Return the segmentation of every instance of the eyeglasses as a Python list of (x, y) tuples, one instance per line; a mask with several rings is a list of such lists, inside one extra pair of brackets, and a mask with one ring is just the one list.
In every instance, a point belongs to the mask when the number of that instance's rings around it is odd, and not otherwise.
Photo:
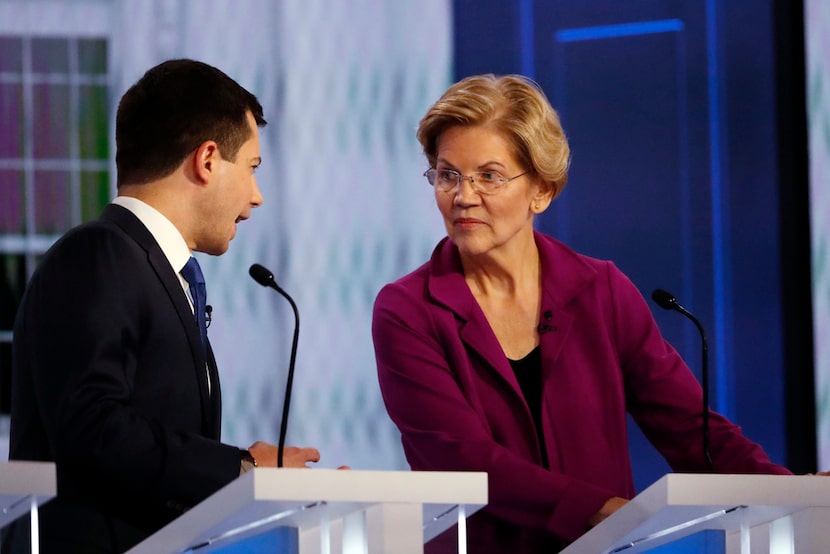
[(495, 171), (484, 171), (476, 172), (469, 176), (463, 175), (457, 171), (449, 169), (442, 169), (430, 168), (423, 174), (434, 188), (443, 192), (449, 192), (458, 186), (460, 186), (463, 179), (468, 179), (473, 189), (477, 194), (484, 195), (490, 195), (495, 194), (502, 190), (506, 184), (529, 173), (529, 170), (513, 177), (507, 178)]

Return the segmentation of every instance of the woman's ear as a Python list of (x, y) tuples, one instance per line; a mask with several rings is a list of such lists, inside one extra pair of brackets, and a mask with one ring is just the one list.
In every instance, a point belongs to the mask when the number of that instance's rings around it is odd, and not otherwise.
[(552, 201), (553, 195), (553, 187), (546, 183), (539, 183), (536, 194), (533, 196), (531, 204), (531, 210), (536, 214), (544, 212), (549, 206)]

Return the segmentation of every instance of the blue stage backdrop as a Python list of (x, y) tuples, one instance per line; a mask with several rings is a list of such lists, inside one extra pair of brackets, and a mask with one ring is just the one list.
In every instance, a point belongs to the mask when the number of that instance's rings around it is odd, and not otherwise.
[[(455, 78), (482, 72), (521, 73), (537, 79), (560, 114), (572, 147), (572, 169), (566, 190), (539, 222), (539, 227), (587, 255), (614, 260), (648, 299), (655, 288), (668, 289), (704, 323), (710, 347), (712, 406), (735, 421), (779, 463), (787, 463), (784, 412), (784, 372), (779, 261), (774, 62), (771, 1), (752, 4), (708, 1), (648, 2), (522, 0), (514, 3), (455, 0)], [(693, 325), (680, 315), (653, 308), (663, 333), (699, 375), (701, 361), (699, 337)], [(636, 482), (641, 490), (670, 469), (632, 424), (631, 439)], [(481, 35), (498, 36), (498, 40), (481, 40)]]

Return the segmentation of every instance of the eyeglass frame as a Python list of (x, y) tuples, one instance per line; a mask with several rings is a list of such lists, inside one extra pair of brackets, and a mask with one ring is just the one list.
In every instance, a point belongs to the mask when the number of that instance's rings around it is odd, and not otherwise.
[[(474, 192), (480, 195), (491, 195), (499, 193), (510, 182), (530, 173), (530, 169), (512, 177), (503, 177), (498, 171), (482, 171), (476, 172), (472, 175), (465, 175), (454, 169), (439, 169), (435, 167), (431, 167), (424, 172), (423, 176), (427, 178), (428, 183), (434, 188), (443, 192), (449, 193), (461, 185), (462, 180), (468, 179)], [(480, 189), (476, 184), (474, 176), (483, 173), (494, 173), (500, 175), (500, 178), (496, 180), (499, 184), (495, 190), (487, 191)], [(454, 173), (457, 175), (455, 184), (449, 188), (445, 189), (434, 186), (438, 171), (444, 171)], [(434, 174), (431, 180), (429, 173)]]

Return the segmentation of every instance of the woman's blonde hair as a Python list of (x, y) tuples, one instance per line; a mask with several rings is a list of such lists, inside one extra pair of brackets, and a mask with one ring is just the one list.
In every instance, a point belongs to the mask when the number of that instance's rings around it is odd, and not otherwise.
[(468, 77), (451, 86), (428, 111), (419, 124), (417, 136), (431, 167), (435, 167), (437, 156), (437, 142), (442, 133), (452, 126), (464, 126), (487, 125), (503, 133), (513, 146), (517, 157), (527, 170), (540, 177), (546, 187), (550, 188), (554, 199), (566, 185), (570, 156), (570, 149), (558, 115), (536, 83), (526, 77), (518, 75), (497, 76), (490, 74)]

